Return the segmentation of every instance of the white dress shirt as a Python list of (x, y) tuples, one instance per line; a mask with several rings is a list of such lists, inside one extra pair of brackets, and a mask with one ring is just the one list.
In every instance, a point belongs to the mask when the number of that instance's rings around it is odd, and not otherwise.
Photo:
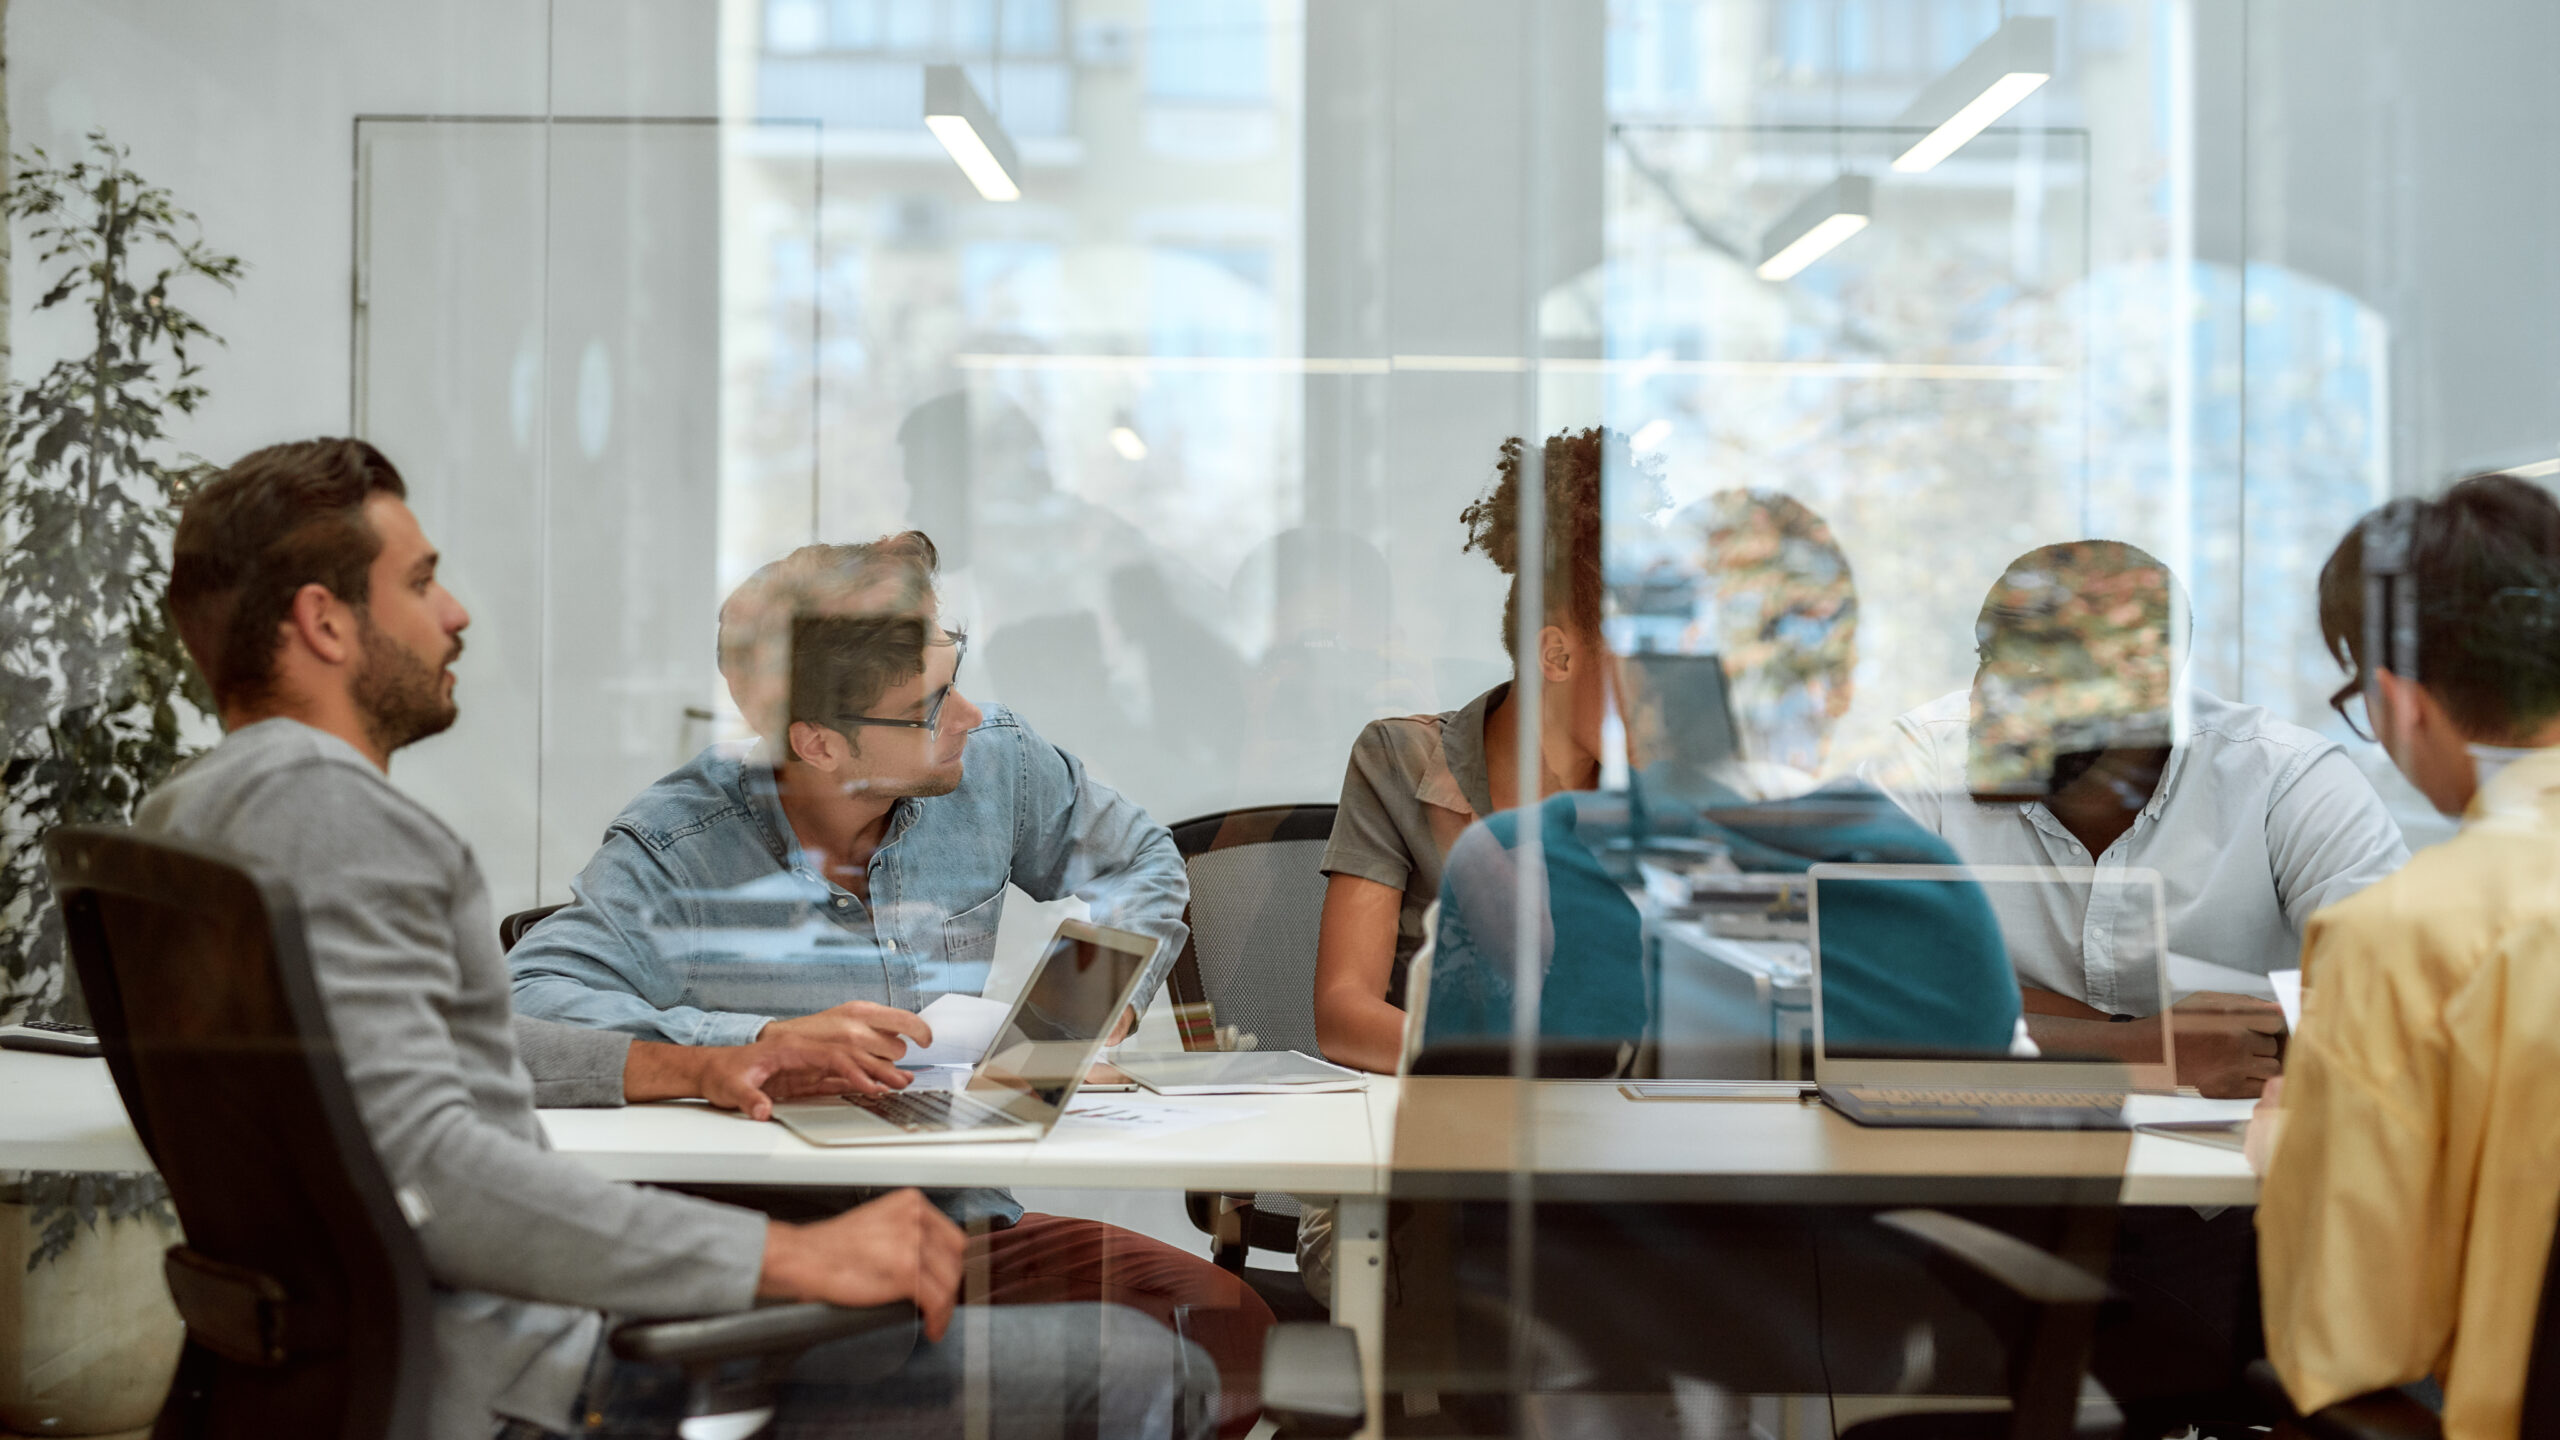
[[(2202, 984), (2172, 959), (2172, 990), (2237, 989), (2266, 994), (2260, 976), (2296, 965), (2304, 924), (2313, 913), (2398, 870), (2409, 858), (2403, 839), (2379, 797), (2338, 744), (2258, 708), (2195, 691), (2186, 741), (2174, 749), (2160, 784), (2128, 830), (2094, 858), (2042, 802), (1982, 804), (1971, 799), (1966, 782), (1970, 691), (1957, 691), (1897, 719), (1898, 766), (1876, 778), (1911, 815), (1947, 840), (1969, 865), (2149, 868), (2161, 876), (2169, 953), (2240, 974)], [(2159, 983), (2151, 943), (2125, 944), (2127, 965), (2118, 965), (2119, 928), (2140, 922), (2091, 913), (2088, 886), (2055, 885), (2045, 892), (2040, 914), (2001, 916), (2020, 981), (2117, 1014), (2148, 1014), (2158, 1008)]]

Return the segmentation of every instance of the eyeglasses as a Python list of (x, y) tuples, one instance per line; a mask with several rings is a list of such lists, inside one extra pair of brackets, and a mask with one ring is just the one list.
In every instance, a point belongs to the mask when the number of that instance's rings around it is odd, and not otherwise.
[(839, 728), (856, 727), (900, 728), (930, 731), (937, 727), (940, 714), (955, 688), (961, 664), (965, 659), (968, 641), (965, 632), (946, 629), (938, 640), (927, 641), (928, 646), (950, 645), (956, 650), (951, 679), (928, 696), (922, 719), (897, 719), (867, 716), (841, 716), (836, 721)]

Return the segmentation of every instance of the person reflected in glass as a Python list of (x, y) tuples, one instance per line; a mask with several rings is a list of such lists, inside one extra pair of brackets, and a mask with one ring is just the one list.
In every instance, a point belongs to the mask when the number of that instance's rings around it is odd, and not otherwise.
[(2035, 913), (2002, 915), (2036, 1041), (2047, 1053), (2158, 1057), (2163, 1023), (2173, 1023), (2178, 1078), (2212, 1096), (2251, 1097), (2280, 1070), (2282, 1019), (2264, 976), (2291, 964), (2310, 914), (2396, 871), (2408, 853), (2380, 798), (2337, 744), (2268, 712), (2181, 683), (2191, 635), (2185, 594), (2165, 564), (2128, 543), (2086, 540), (2042, 547), (2014, 559), (1988, 591), (1976, 621), (1977, 668), (1973, 684), (1897, 719), (1897, 759), (1880, 771), (1898, 802), (1973, 865), (2147, 868), (2161, 875), (2174, 1010), (2162, 1021), (2151, 946), (2121, 943), (2120, 927), (2089, 922), (2086, 887), (2055, 884)]
[[(988, 984), (1008, 884), (1043, 902), (1078, 895), (1098, 921), (1160, 941), (1134, 1002), (1140, 1012), (1186, 940), (1187, 874), (1167, 830), (1004, 707), (976, 705), (962, 688), (969, 636), (942, 620), (935, 588), (937, 550), (913, 530), (865, 544), (808, 545), (756, 572), (721, 607), (717, 655), (732, 697), (760, 738), (711, 747), (636, 797), (609, 826), (603, 845), (571, 884), (573, 902), (532, 927), (509, 955), (516, 1007), (529, 1015), (692, 1045), (719, 1045), (778, 1035), (868, 1052), (890, 1085), (908, 1081), (898, 1062), (933, 1036), (918, 1012), (940, 995), (980, 995)], [(956, 1218), (984, 1224), (971, 1256), (989, 1269), (992, 1300), (1108, 1294), (1169, 1320), (1181, 1311), (1226, 1378), (1226, 1429), (1250, 1427), (1267, 1304), (1205, 1260), (1094, 1221), (1025, 1213), (1004, 1191), (936, 1192)]]
[(2534, 1329), (2555, 1323), (2542, 1296), (2560, 1184), (2550, 1113), (2560, 1080), (2560, 776), (2560, 503), (2526, 479), (2497, 474), (2460, 481), (2437, 500), (2397, 499), (2350, 529), (2319, 577), (2323, 639), (2351, 676), (2333, 702), (2353, 726), (2355, 702), (2397, 769), (2461, 829), (2392, 876), (2311, 916), (2302, 950), (2303, 1022), (2250, 1130), (2251, 1155), (2265, 1170), (2256, 1224), (2267, 1353), (2302, 1411), (2432, 1377), (2440, 1382), (2445, 1436), (2513, 1436), (2522, 1422)]
[[(1423, 915), (1439, 896), (1445, 852), (1472, 822), (1518, 804), (1520, 712), (1514, 681), (1504, 681), (1450, 712), (1376, 720), (1355, 740), (1322, 870), (1329, 877), (1320, 930), (1313, 1004), (1320, 1048), (1334, 1062), (1372, 1071), (1393, 1071), (1404, 1043), (1406, 971), (1425, 937)], [(1503, 442), (1490, 488), (1461, 512), (1465, 551), (1483, 554), (1510, 580), (1501, 622), (1504, 648), (1517, 661), (1527, 644), (1539, 667), (1539, 796), (1592, 787), (1598, 781), (1601, 720), (1601, 486), (1607, 448), (1625, 454), (1624, 440), (1594, 428), (1550, 436), (1534, 458), (1517, 436)], [(1542, 475), (1546, 543), (1540, 563), (1541, 613), (1521, 615), (1520, 513), (1526, 469)], [(1524, 635), (1524, 617), (1538, 622)]]
[[(1554, 795), (1539, 806), (1547, 902), (1541, 954), (1541, 1041), (1584, 1047), (1579, 1064), (1627, 1065), (1655, 1027), (1648, 994), (1689, 983), (1676, 972), (1648, 981), (1636, 891), (1646, 872), (1675, 889), (1694, 875), (1801, 873), (1820, 863), (1956, 865), (1955, 851), (1855, 774), (1825, 777), (1834, 728), (1854, 699), (1859, 599), (1849, 559), (1820, 515), (1779, 492), (1730, 490), (1715, 493), (1658, 526), (1636, 527), (1612, 553), (1615, 606), (1606, 658), (1623, 721), (1628, 773), (1622, 790)], [(1995, 921), (1978, 885), (1955, 880), (1846, 888), (1823, 922), (1825, 1026), (1836, 1042), (1875, 1053), (1998, 1056), (2026, 1052), (2018, 994)], [(1517, 809), (1487, 818), (1453, 845), (1444, 882), (1421, 1049), (1500, 1040), (1512, 1030), (1520, 815)], [(1766, 1034), (1765, 1017), (1729, 1016), (1724, 1028)]]

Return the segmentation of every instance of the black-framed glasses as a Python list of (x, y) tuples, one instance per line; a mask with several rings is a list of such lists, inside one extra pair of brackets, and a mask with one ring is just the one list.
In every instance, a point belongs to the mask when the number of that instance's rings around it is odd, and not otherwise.
[(869, 727), (932, 730), (938, 725), (939, 717), (955, 688), (961, 665), (967, 652), (968, 638), (964, 631), (944, 630), (939, 639), (927, 641), (929, 647), (947, 645), (956, 648), (951, 678), (927, 698), (925, 711), (921, 719), (898, 719), (857, 715), (837, 717), (838, 728), (865, 726)]

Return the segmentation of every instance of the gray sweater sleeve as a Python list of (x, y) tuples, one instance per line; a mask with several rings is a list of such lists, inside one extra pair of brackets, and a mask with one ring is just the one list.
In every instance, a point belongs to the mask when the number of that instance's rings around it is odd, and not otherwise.
[(560, 1024), (520, 1014), (512, 1022), (518, 1055), (535, 1081), (535, 1104), (541, 1108), (616, 1108), (625, 1104), (624, 1071), (633, 1037), (627, 1033)]
[(577, 1162), (548, 1150), (514, 1065), (507, 985), (478, 871), (460, 842), (423, 810), (353, 764), (324, 763), (273, 774), (240, 799), (227, 833), (231, 844), (260, 851), (295, 879), (303, 903), (310, 950), (364, 1122), (393, 1182), (410, 1199), (432, 1276), (446, 1287), (598, 1309), (642, 1318), (732, 1311), (752, 1304), (761, 1266), (767, 1221), (755, 1212), (602, 1179)]

